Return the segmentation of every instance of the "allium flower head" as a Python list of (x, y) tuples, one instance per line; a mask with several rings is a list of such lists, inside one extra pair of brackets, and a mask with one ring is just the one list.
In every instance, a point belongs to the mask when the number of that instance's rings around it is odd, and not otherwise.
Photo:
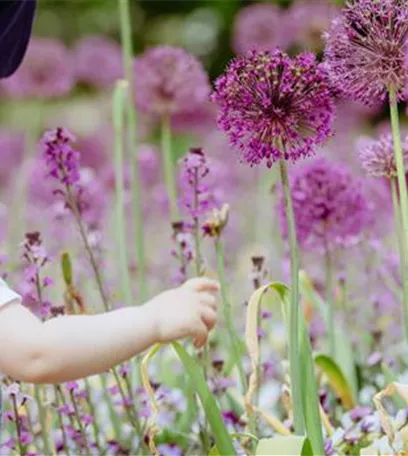
[(278, 6), (270, 4), (253, 4), (241, 10), (235, 20), (233, 34), (233, 45), (234, 51), (238, 54), (244, 54), (249, 51), (258, 50), (273, 50), (276, 46), (287, 47), (291, 39), (289, 34), (285, 33), (286, 29), (284, 19), (284, 13)]
[(33, 38), (30, 43), (23, 63), (16, 73), (11, 77), (2, 83), (2, 88), (7, 95), (20, 98), (31, 97), (56, 97), (68, 94), (73, 88), (75, 81), (73, 68), (70, 55), (62, 42), (53, 39), (41, 38)]
[(169, 46), (159, 46), (148, 50), (135, 60), (134, 67), (135, 80), (134, 84), (135, 90), (136, 104), (140, 111), (157, 116), (179, 114), (185, 112), (192, 112), (201, 106), (208, 98), (210, 88), (208, 76), (198, 59), (183, 49)]
[[(291, 179), (291, 188), (298, 241), (301, 247), (306, 250), (315, 248), (330, 249), (336, 246), (343, 246), (356, 242), (360, 234), (367, 226), (369, 218), (366, 199), (359, 181), (351, 174), (347, 168), (337, 164), (331, 163), (324, 159), (319, 159), (302, 167)], [(283, 197), (282, 196), (279, 206), (284, 234), (287, 235), (287, 228)]]
[[(389, 179), (397, 177), (397, 170), (394, 155), (394, 143), (392, 134), (384, 134), (377, 140), (366, 138), (361, 138), (357, 144), (360, 161), (363, 168), (366, 172), (368, 176), (375, 177), (385, 177)], [(408, 163), (408, 141), (405, 141), (403, 152), (405, 162)]]
[(227, 69), (225, 73), (217, 79), (212, 99), (220, 106), (218, 121), (219, 127), (228, 134), (231, 144), (240, 150), (243, 160), (253, 166), (265, 161), (269, 168), (276, 160), (285, 159), (294, 161), (313, 154), (317, 146), (325, 141), (332, 132), (332, 125), (334, 117), (334, 105), (324, 65), (318, 63), (313, 53), (303, 53), (292, 59), (277, 48), (272, 52), (250, 52), (245, 56), (236, 58)]
[(80, 41), (75, 48), (73, 57), (76, 75), (79, 81), (98, 87), (103, 88), (111, 85), (122, 76), (123, 70), (121, 48), (115, 41), (109, 40), (104, 36), (87, 36)]
[(404, 89), (408, 82), (408, 73), (406, 68), (405, 61), (408, 45), (408, 2), (404, 0), (351, 0), (343, 10), (341, 16), (333, 20), (330, 30), (325, 36), (327, 45), (326, 50), (326, 59), (329, 65), (332, 80), (339, 90), (348, 98), (357, 99), (369, 105), (385, 99), (390, 86), (394, 86), (400, 99), (404, 98)]

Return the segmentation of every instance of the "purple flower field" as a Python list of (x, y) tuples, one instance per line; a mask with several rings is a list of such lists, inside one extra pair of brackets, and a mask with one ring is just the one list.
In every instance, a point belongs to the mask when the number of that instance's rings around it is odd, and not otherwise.
[[(21, 65), (16, 64), (31, 30), (30, 11), (32, 0), (9, 0), (0, 6), (0, 277), (22, 297), (22, 303), (43, 323), (65, 316), (89, 316), (145, 304), (167, 289), (176, 289), (195, 276), (215, 279), (220, 283), (218, 321), (203, 344), (181, 334), (172, 343), (164, 336), (141, 354), (96, 375), (61, 383), (26, 382), (0, 373), (0, 455), (133, 456), (408, 455), (408, 0), (161, 1), (113, 0), (38, 0), (32, 33)], [(17, 32), (12, 21), (2, 23), (1, 14), (6, 10), (23, 20)]]

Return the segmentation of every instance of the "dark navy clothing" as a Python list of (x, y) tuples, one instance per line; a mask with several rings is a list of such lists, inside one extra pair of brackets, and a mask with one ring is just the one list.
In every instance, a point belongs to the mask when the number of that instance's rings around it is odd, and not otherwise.
[(0, 0), (0, 78), (5, 78), (10, 76), (17, 70), (21, 63), (26, 52), (30, 37), (36, 8), (36, 0)]

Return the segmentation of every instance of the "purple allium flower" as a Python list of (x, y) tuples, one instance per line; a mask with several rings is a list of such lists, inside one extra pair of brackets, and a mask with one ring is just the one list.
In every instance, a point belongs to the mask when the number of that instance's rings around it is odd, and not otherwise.
[(408, 46), (407, 42), (408, 34), (408, 3), (404, 0), (350, 0), (339, 17), (333, 20), (329, 32), (324, 35), (327, 45), (325, 53), (329, 68), (330, 75), (334, 84), (340, 92), (349, 98), (359, 100), (369, 105), (386, 99), (389, 87), (394, 86), (400, 99), (404, 99), (404, 90), (408, 82), (408, 74), (404, 61)]
[(331, 21), (338, 11), (336, 7), (326, 0), (313, 0), (312, 2), (307, 0), (296, 0), (288, 12), (287, 27), (288, 32), (295, 36), (292, 39), (304, 49), (313, 50), (321, 50), (324, 44), (323, 34), (329, 27)]
[[(298, 170), (291, 178), (291, 188), (298, 240), (301, 247), (306, 250), (315, 248), (330, 249), (338, 245), (342, 246), (352, 244), (359, 240), (359, 236), (367, 226), (369, 218), (367, 203), (361, 184), (351, 173), (348, 168), (339, 164), (331, 163), (324, 159), (318, 159)], [(284, 235), (287, 236), (287, 227), (283, 197), (282, 195), (279, 207)]]
[(244, 54), (250, 51), (268, 51), (272, 50), (277, 46), (285, 48), (290, 44), (291, 38), (290, 34), (286, 33), (287, 30), (284, 11), (274, 4), (254, 4), (240, 10), (235, 20), (233, 34), (233, 49), (238, 54)]
[(202, 65), (198, 59), (183, 49), (169, 46), (159, 46), (148, 50), (141, 56), (136, 59), (134, 65), (135, 83), (135, 99), (138, 109), (142, 112), (156, 116), (172, 115), (187, 112), (193, 112), (201, 106), (208, 98), (210, 91), (209, 79)]
[(212, 98), (220, 107), (218, 122), (220, 129), (228, 134), (231, 144), (239, 149), (245, 162), (255, 166), (265, 160), (269, 168), (276, 160), (285, 159), (294, 161), (313, 154), (317, 146), (321, 144), (331, 135), (334, 116), (334, 106), (326, 72), (323, 66), (317, 62), (314, 53), (302, 53), (293, 59), (277, 49), (272, 52), (250, 52), (246, 56), (236, 58), (229, 66), (224, 75), (218, 78)]
[(103, 36), (96, 36), (88, 36), (80, 40), (77, 44), (74, 51), (73, 58), (77, 80), (99, 88), (109, 87), (118, 79), (123, 75), (123, 69), (121, 49), (118, 43)]
[(72, 89), (75, 83), (74, 73), (70, 55), (62, 42), (52, 39), (36, 37), (32, 39), (29, 45), (25, 59), (18, 71), (10, 78), (1, 83), (1, 87), (7, 95), (20, 98), (33, 97), (56, 97), (68, 94)]
[[(397, 170), (394, 155), (394, 143), (392, 134), (383, 134), (377, 141), (369, 138), (361, 138), (357, 143), (358, 152), (362, 167), (369, 177), (385, 177), (389, 179), (397, 177)], [(408, 163), (408, 141), (405, 141), (403, 152), (405, 162)]]

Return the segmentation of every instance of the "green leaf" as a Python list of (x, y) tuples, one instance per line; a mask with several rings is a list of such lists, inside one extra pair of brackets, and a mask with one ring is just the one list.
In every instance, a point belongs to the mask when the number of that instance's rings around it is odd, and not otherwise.
[(324, 354), (320, 354), (315, 357), (316, 366), (318, 366), (326, 376), (331, 386), (340, 398), (344, 407), (348, 410), (352, 409), (355, 405), (353, 398), (352, 391), (341, 369), (332, 358)]
[(289, 437), (276, 437), (268, 439), (263, 439), (259, 441), (256, 452), (256, 456), (284, 456), (288, 455), (293, 456), (301, 456), (312, 455), (309, 439), (303, 436), (291, 436)]
[(308, 437), (313, 450), (311, 454), (320, 455), (324, 455), (324, 444), (320, 414), (318, 392), (315, 375), (312, 349), (309, 336), (303, 312), (300, 312), (299, 318), (300, 320), (299, 324), (300, 334), (299, 341), (300, 345), (299, 349), (300, 353), (302, 385), (302, 393), (303, 409), (306, 431)]
[[(307, 435), (315, 455), (324, 454), (324, 445), (318, 398), (318, 394), (314, 369), (314, 361), (307, 328), (303, 312), (299, 312), (299, 353), (301, 368), (301, 402), (300, 406), (303, 410)], [(254, 292), (249, 301), (247, 309), (246, 336), (247, 345), (251, 360), (252, 368), (254, 372), (257, 366), (257, 362), (259, 358), (259, 342), (256, 334), (257, 326), (257, 311), (262, 299), (269, 289), (277, 293), (283, 305), (283, 311), (285, 314), (285, 308), (289, 308), (289, 299), (290, 289), (284, 284), (278, 282), (274, 282), (260, 288)], [(247, 402), (251, 402), (251, 397), (253, 390), (254, 381), (252, 374), (250, 382), (250, 386), (246, 398)]]
[(209, 453), (209, 455), (207, 456), (221, 456), (221, 455), (218, 450), (216, 446), (214, 446)]
[(233, 445), (232, 439), (227, 430), (224, 423), (219, 410), (218, 405), (214, 397), (210, 391), (200, 369), (196, 362), (179, 343), (176, 342), (172, 344), (183, 364), (184, 368), (192, 380), (195, 387), (205, 412), (207, 420), (210, 426), (215, 438), (216, 447), (221, 455), (236, 455), (235, 449)]
[[(358, 384), (357, 375), (352, 345), (350, 339), (345, 332), (344, 327), (340, 324), (336, 324), (334, 338), (335, 336), (335, 361), (342, 370), (347, 380), (352, 392), (353, 400), (355, 402), (358, 396)], [(299, 283), (302, 296), (308, 300), (313, 306), (323, 317), (324, 321), (328, 326), (328, 307), (324, 301), (314, 288), (311, 282), (305, 273), (302, 270), (299, 275)]]
[(69, 254), (70, 253), (65, 252), (64, 254), (63, 252), (61, 259), (61, 263), (64, 281), (67, 286), (71, 286), (72, 284), (73, 279), (72, 264)]

